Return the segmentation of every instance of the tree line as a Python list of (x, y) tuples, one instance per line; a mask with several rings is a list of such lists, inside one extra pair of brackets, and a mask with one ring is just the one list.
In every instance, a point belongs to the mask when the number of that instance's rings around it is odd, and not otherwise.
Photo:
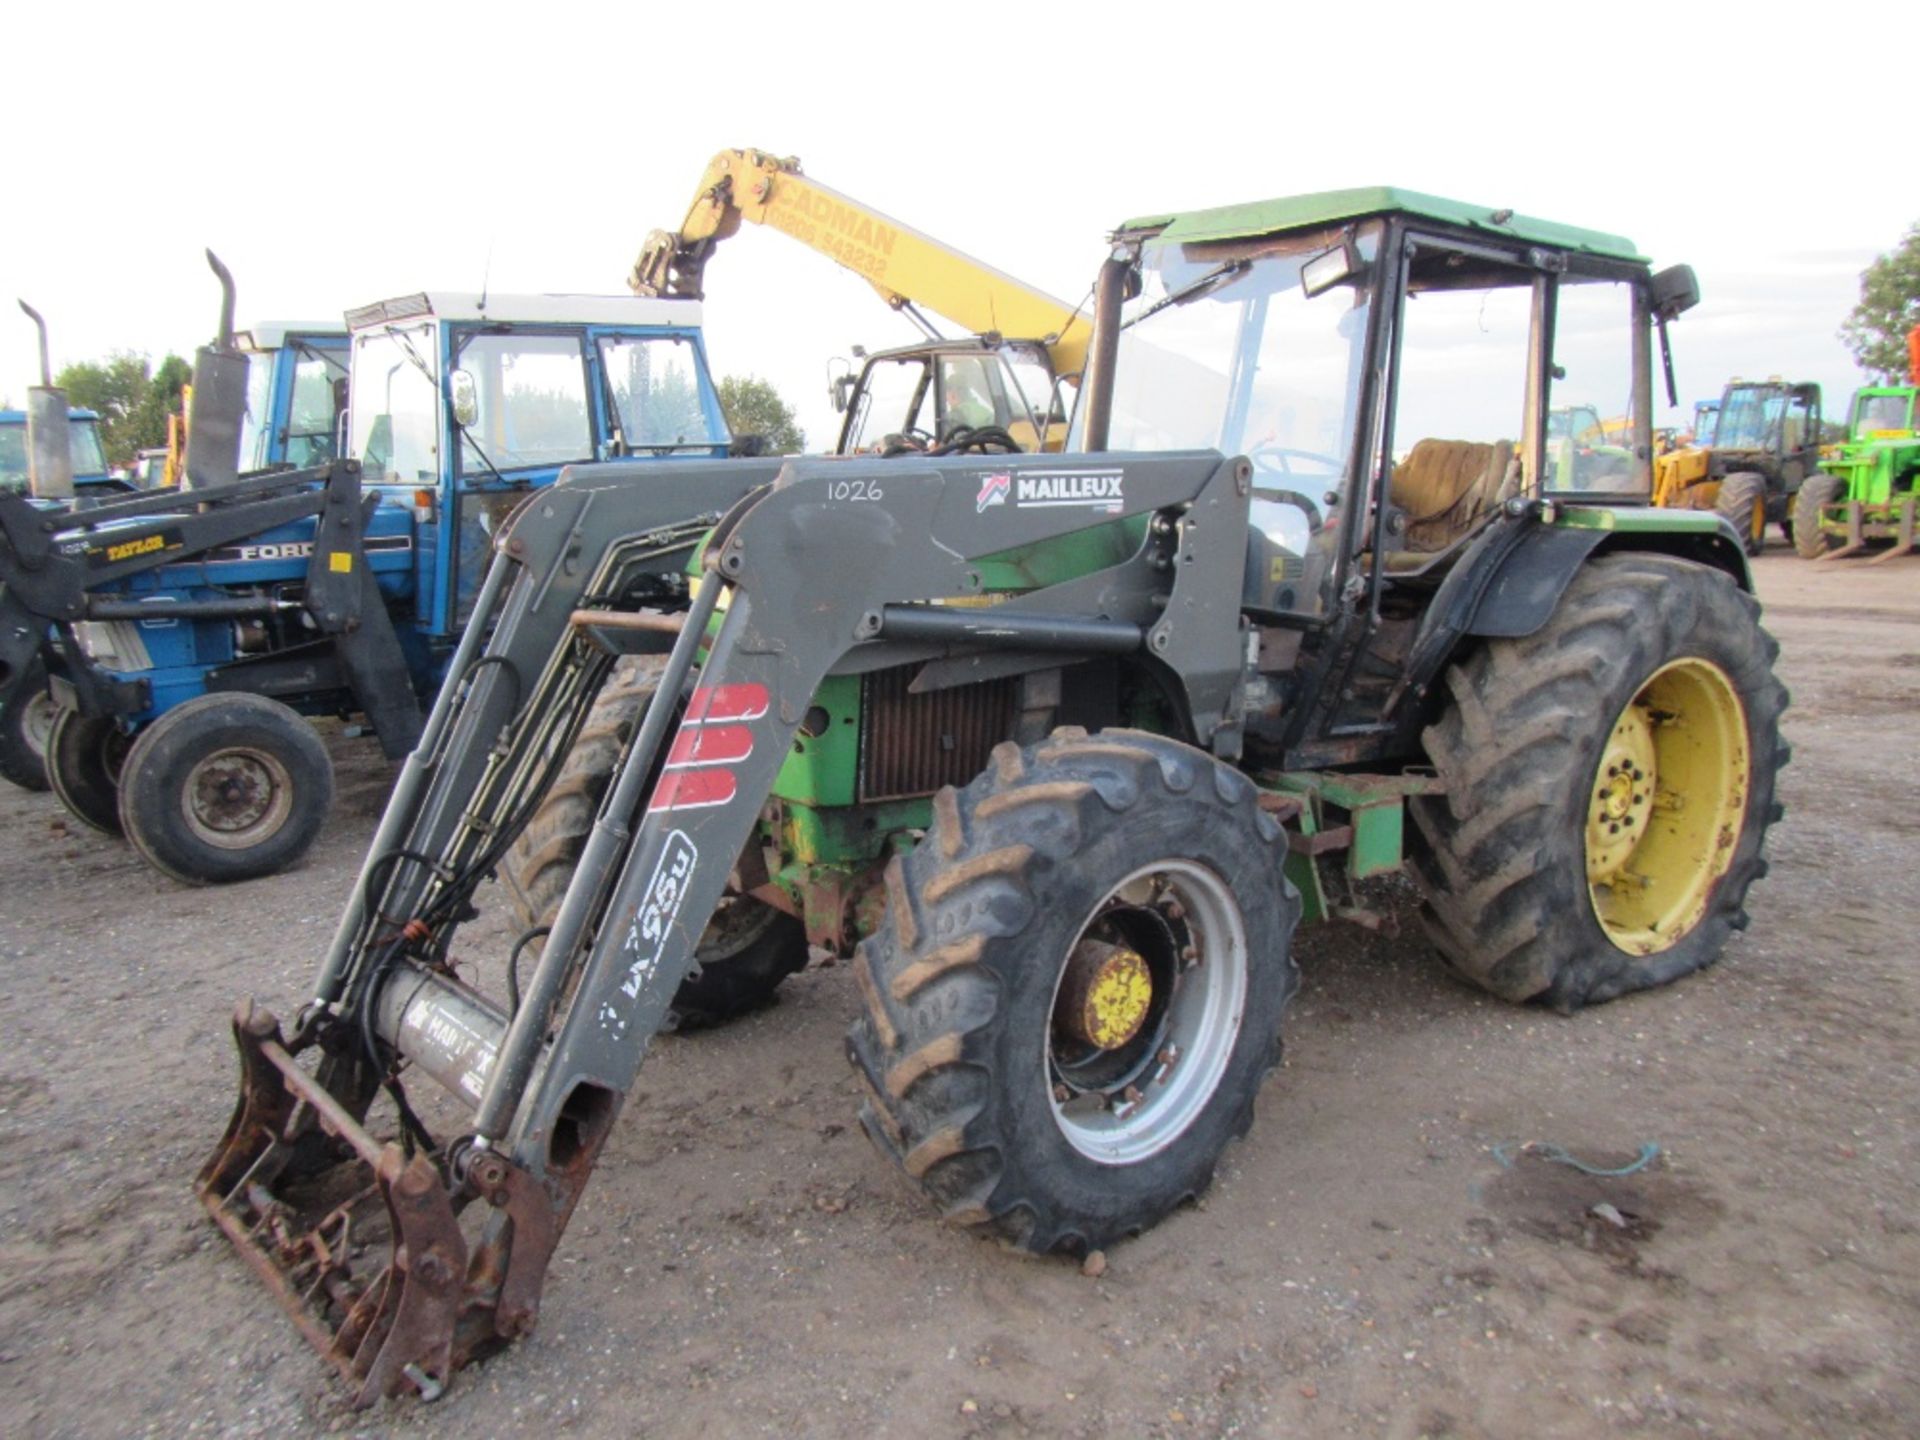
[(70, 406), (97, 412), (101, 417), (101, 436), (108, 463), (113, 467), (130, 465), (139, 451), (167, 444), (167, 417), (180, 409), (182, 389), (192, 380), (189, 362), (169, 353), (155, 369), (144, 354), (116, 350), (104, 360), (66, 364), (55, 377), (55, 385), (66, 391)]

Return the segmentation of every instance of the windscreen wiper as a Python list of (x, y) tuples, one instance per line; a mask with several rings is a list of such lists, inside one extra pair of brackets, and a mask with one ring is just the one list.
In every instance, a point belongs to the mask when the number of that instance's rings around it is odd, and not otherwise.
[(1169, 307), (1188, 304), (1214, 292), (1249, 271), (1252, 265), (1251, 259), (1240, 259), (1225, 263), (1166, 296), (1137, 315), (1123, 322), (1122, 329), (1129, 328)]

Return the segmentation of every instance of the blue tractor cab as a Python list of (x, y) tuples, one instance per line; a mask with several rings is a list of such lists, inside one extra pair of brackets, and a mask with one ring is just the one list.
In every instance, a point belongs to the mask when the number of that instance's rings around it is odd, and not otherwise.
[(531, 490), (551, 483), (566, 465), (623, 457), (726, 456), (731, 439), (705, 359), (697, 302), (579, 295), (479, 295), (429, 291), (348, 312), (352, 349), (351, 452), (362, 462), (362, 483), (412, 519), (416, 631), (437, 646), (449, 645), (464, 626), (486, 566), (491, 533)]
[[(240, 479), (188, 490), (173, 504), (165, 491), (70, 517), (46, 546), (72, 574), (57, 596), (45, 562), (9, 594), (8, 549), (0, 545), (0, 610), (22, 605), (60, 636), (45, 652), (58, 711), (46, 743), (46, 773), (68, 809), (97, 829), (124, 832), (157, 867), (191, 883), (249, 878), (291, 865), (315, 838), (331, 797), (330, 760), (305, 716), (361, 717), (395, 758), (418, 740), (422, 710), (446, 674), (489, 563), (492, 537), (514, 507), (572, 464), (621, 457), (725, 456), (731, 442), (705, 358), (697, 301), (568, 295), (486, 296), (424, 291), (347, 314), (348, 420), (338, 418), (337, 347), (310, 333), (254, 337), (257, 358), (248, 366), (249, 416), (272, 413), (272, 425), (241, 424)], [(266, 470), (275, 448), (303, 469)]]
[[(100, 430), (101, 416), (90, 409), (74, 408), (69, 410), (69, 442), (76, 499), (94, 499), (131, 492), (136, 487), (110, 473)], [(22, 495), (28, 494), (29, 466), (26, 411), (6, 408), (0, 411), (0, 492)]]
[(235, 336), (236, 347), (248, 357), (245, 415), (242, 424), (239, 466), (243, 473), (287, 465), (300, 469), (324, 464), (340, 456), (348, 387), (348, 334), (339, 322), (310, 323), (264, 322)]

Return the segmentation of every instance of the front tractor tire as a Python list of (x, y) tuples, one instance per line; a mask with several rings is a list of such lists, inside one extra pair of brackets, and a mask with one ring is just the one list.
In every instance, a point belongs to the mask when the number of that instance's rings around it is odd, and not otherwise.
[(1224, 1145), (1247, 1132), (1260, 1083), (1279, 1058), (1281, 1018), (1298, 980), (1289, 948), (1301, 901), (1282, 876), (1286, 842), (1244, 775), (1191, 747), (1141, 731), (1061, 732), (1037, 747), (998, 746), (989, 769), (963, 790), (938, 793), (931, 830), (910, 854), (889, 864), (885, 918), (854, 961), (866, 1013), (849, 1031), (849, 1054), (867, 1093), (860, 1117), (869, 1135), (954, 1222), (1040, 1253), (1085, 1253), (1141, 1231), (1207, 1188)]
[[(500, 868), (517, 922), (526, 932), (552, 925), (609, 785), (656, 688), (662, 662), (649, 657), (623, 657), (609, 673), (556, 780)], [(798, 919), (748, 896), (724, 896), (697, 948), (695, 965), (676, 991), (666, 1020), (667, 1029), (690, 1031), (718, 1025), (769, 1004), (782, 981), (806, 965), (809, 953), (804, 927)]]
[(0, 776), (17, 786), (33, 791), (44, 791), (49, 787), (46, 771), (46, 748), (58, 710), (48, 692), (45, 665), (37, 656), (30, 662), (25, 679), (0, 709)]
[(1793, 541), (1797, 555), (1805, 559), (1818, 559), (1834, 547), (1835, 538), (1823, 529), (1824, 509), (1843, 498), (1844, 485), (1840, 478), (1822, 472), (1807, 477), (1795, 496), (1793, 510)]
[(1530, 637), (1490, 642), (1447, 673), (1451, 703), (1423, 738), (1446, 794), (1414, 801), (1410, 859), (1425, 896), (1423, 919), (1432, 942), (1457, 973), (1508, 1001), (1543, 999), (1563, 1012), (1675, 980), (1717, 960), (1732, 931), (1745, 928), (1747, 889), (1767, 868), (1762, 852), (1766, 829), (1782, 813), (1774, 798), (1776, 774), (1790, 754), (1778, 727), (1788, 696), (1771, 669), (1779, 647), (1758, 624), (1758, 604), (1721, 571), (1666, 555), (1622, 554), (1594, 559), (1574, 578), (1549, 622)]
[(244, 693), (213, 693), (198, 696), (166, 712), (140, 733), (126, 758), (119, 785), (119, 816), (123, 833), (152, 865), (180, 882), (195, 885), (231, 883), (278, 873), (295, 865), (315, 843), (332, 803), (333, 777), (327, 749), (310, 722), (286, 706), (266, 697)]
[(1715, 508), (1733, 526), (1749, 558), (1758, 556), (1764, 551), (1767, 522), (1767, 484), (1764, 476), (1756, 472), (1736, 472), (1725, 477), (1719, 487)]

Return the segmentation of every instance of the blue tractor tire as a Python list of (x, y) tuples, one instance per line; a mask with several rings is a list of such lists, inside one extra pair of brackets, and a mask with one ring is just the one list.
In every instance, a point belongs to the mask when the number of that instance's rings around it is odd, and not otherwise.
[(297, 863), (314, 844), (332, 802), (332, 770), (326, 747), (309, 721), (279, 702), (250, 693), (202, 695), (168, 711), (141, 733), (127, 757), (121, 776), (119, 808), (123, 832), (149, 862), (177, 880), (194, 885), (228, 883), (277, 873)]
[(0, 776), (20, 787), (34, 791), (45, 791), (48, 787), (45, 764), (46, 746), (57, 711), (48, 693), (44, 663), (35, 656), (22, 683), (0, 709)]
[(111, 835), (121, 834), (118, 804), (118, 782), (133, 739), (112, 717), (87, 717), (62, 706), (55, 717), (46, 742), (45, 773), (53, 791), (71, 815), (94, 830)]

